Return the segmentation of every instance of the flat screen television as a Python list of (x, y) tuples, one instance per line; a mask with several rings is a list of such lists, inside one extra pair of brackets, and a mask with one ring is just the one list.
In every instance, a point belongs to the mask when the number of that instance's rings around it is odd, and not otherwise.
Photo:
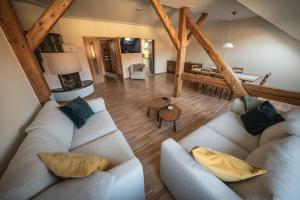
[(120, 45), (121, 43), (121, 53), (141, 53), (141, 39), (139, 38), (134, 38), (124, 37), (126, 38), (121, 38)]

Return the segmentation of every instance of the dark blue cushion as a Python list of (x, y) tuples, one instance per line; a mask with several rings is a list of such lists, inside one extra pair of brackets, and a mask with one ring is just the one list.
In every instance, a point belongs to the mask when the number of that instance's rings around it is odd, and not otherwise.
[(80, 97), (78, 97), (72, 100), (72, 101), (61, 107), (59, 109), (71, 119), (77, 128), (79, 128), (83, 126), (88, 118), (92, 116), (94, 113), (93, 111), (86, 101)]
[(269, 101), (266, 101), (261, 104), (242, 115), (241, 114), (241, 119), (247, 131), (253, 135), (257, 135), (263, 132), (263, 130), (270, 126), (280, 122), (285, 121), (285, 120), (276, 110)]

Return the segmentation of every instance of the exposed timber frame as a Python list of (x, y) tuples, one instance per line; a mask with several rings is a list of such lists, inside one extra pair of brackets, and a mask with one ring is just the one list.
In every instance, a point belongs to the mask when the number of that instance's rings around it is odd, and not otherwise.
[(187, 23), (190, 30), (193, 35), (198, 42), (204, 49), (207, 53), (208, 55), (215, 64), (220, 72), (223, 74), (226, 81), (232, 88), (234, 92), (237, 96), (243, 96), (248, 94), (242, 85), (241, 81), (237, 78), (229, 65), (227, 65), (223, 59), (215, 49), (211, 43), (201, 32), (198, 28), (196, 23), (190, 18), (192, 17), (187, 17)]
[[(211, 59), (216, 65), (221, 73), (224, 75), (225, 79), (228, 84), (233, 90), (236, 95), (239, 96), (247, 95), (247, 93), (239, 79), (235, 75), (232, 70), (225, 62), (215, 49), (208, 39), (203, 35), (199, 29), (200, 24), (206, 19), (207, 15), (206, 13), (203, 13), (197, 21), (197, 23), (193, 22), (189, 14), (189, 7), (184, 7), (180, 9), (179, 26), (179, 32), (178, 37), (164, 9), (159, 0), (151, 0), (153, 6), (157, 14), (161, 20), (171, 39), (177, 50), (177, 61), (176, 66), (175, 81), (174, 96), (176, 97), (180, 96), (182, 89), (182, 74), (184, 70), (184, 64), (185, 60), (186, 48), (189, 43), (188, 40), (190, 40), (192, 34), (198, 42), (205, 50)], [(188, 34), (188, 28), (191, 31)]]
[(73, 0), (54, 0), (50, 6), (34, 24), (31, 29), (27, 32), (26, 36), (20, 24), (19, 20), (10, 0), (0, 0), (0, 25), (5, 34), (8, 41), (14, 52), (32, 87), (35, 93), (41, 104), (42, 104), (48, 101), (51, 94), (49, 87), (42, 73), (39, 65), (34, 54), (34, 50), (43, 40), (47, 35), (50, 30), (71, 4)]
[[(244, 83), (242, 84), (240, 80), (236, 77), (231, 68), (225, 62), (215, 49), (211, 43), (199, 29), (200, 25), (204, 22), (208, 15), (207, 13), (202, 13), (196, 23), (192, 20), (189, 14), (189, 8), (185, 7), (180, 9), (179, 30), (178, 37), (164, 9), (159, 0), (150, 0), (157, 14), (161, 20), (174, 45), (177, 50), (177, 58), (175, 78), (175, 83), (174, 96), (178, 97), (181, 93), (183, 80), (207, 84), (227, 89), (232, 89), (237, 96), (250, 95), (295, 105), (300, 106), (300, 93), (267, 87)], [(224, 75), (224, 79), (188, 73), (184, 73), (184, 65), (186, 50), (187, 47), (191, 41), (192, 35), (196, 40), (205, 50), (220, 72)], [(185, 34), (188, 37), (184, 37)]]

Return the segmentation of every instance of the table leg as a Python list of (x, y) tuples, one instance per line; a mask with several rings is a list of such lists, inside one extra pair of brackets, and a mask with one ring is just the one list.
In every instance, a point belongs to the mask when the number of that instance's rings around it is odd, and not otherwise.
[(161, 128), (162, 123), (162, 119), (160, 119), (159, 122), (159, 128)]
[(176, 120), (174, 120), (173, 123), (174, 124), (173, 131), (176, 132)]
[(147, 115), (149, 119), (150, 113), (150, 108), (149, 106), (147, 114)]
[(159, 116), (159, 110), (157, 110), (157, 120), (158, 122), (160, 117)]

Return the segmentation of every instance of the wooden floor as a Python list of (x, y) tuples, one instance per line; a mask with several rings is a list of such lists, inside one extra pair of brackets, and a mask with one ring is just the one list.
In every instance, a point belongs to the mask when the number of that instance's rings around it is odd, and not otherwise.
[(114, 81), (109, 81), (96, 85), (94, 94), (88, 98), (103, 97), (105, 100), (107, 108), (118, 127), (124, 134), (135, 154), (142, 164), (144, 169), (145, 183), (145, 188), (147, 199), (151, 199), (155, 200), (162, 199), (173, 199), (159, 179), (160, 147), (162, 141), (169, 137), (173, 138), (177, 141), (190, 133), (194, 130), (210, 120), (228, 110), (230, 106), (230, 102), (225, 100), (220, 100), (214, 97), (205, 96), (194, 90), (189, 83), (185, 83), (182, 96), (173, 100), (182, 109), (182, 114), (177, 123), (177, 133), (172, 132), (172, 124), (163, 124), (160, 130), (155, 119), (156, 115), (153, 111), (149, 120), (147, 116), (147, 102), (155, 97), (166, 96), (172, 97), (174, 81), (173, 75), (169, 74), (161, 74), (159, 75), (151, 76), (146, 80), (132, 80), (126, 79), (123, 83)]

